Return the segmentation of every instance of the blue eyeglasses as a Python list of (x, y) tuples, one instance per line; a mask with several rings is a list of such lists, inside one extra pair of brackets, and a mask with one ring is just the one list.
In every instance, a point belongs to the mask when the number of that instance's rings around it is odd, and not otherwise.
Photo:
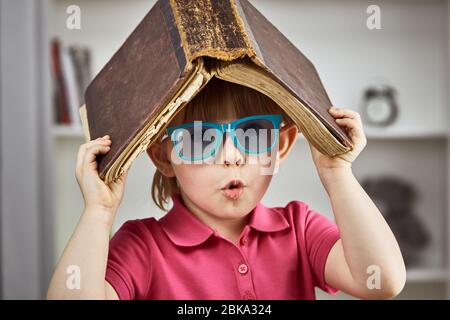
[(172, 127), (166, 129), (166, 133), (170, 138), (177, 154), (182, 160), (191, 161), (204, 160), (216, 155), (222, 144), (224, 134), (228, 132), (234, 144), (238, 149), (247, 154), (258, 154), (270, 151), (277, 144), (279, 133), (279, 129), (282, 119), (281, 115), (256, 115), (238, 119), (228, 123), (217, 123), (197, 121)]

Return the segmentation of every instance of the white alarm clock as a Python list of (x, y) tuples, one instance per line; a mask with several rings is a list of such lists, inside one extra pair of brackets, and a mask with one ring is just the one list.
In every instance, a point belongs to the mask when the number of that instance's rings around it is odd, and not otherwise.
[(379, 126), (387, 126), (393, 123), (396, 119), (398, 115), (398, 109), (397, 104), (395, 98), (395, 90), (390, 87), (383, 87), (381, 88), (370, 88), (365, 91), (363, 104), (362, 113), (367, 123), (372, 125)]

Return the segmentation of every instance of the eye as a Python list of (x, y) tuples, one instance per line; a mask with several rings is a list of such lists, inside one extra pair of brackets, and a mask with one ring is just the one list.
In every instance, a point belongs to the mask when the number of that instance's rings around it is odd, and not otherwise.
[(266, 119), (255, 119), (240, 123), (236, 128), (236, 135), (241, 145), (247, 150), (254, 152), (258, 152), (261, 150), (265, 150), (267, 147), (272, 145), (273, 139), (272, 134), (273, 134), (272, 130), (274, 127), (271, 121)]
[(196, 153), (200, 152), (203, 153), (210, 153), (214, 148), (216, 144), (218, 137), (218, 131), (214, 128), (206, 126), (198, 126), (194, 129), (190, 129), (190, 146), (184, 146), (190, 149), (191, 154), (195, 154), (196, 158), (201, 155)]
[(256, 130), (261, 129), (263, 129), (263, 126), (256, 122), (251, 122), (249, 123), (245, 123), (242, 127), (241, 125), (241, 129), (243, 129), (245, 131), (252, 129)]
[(265, 130), (272, 129), (273, 127), (272, 122), (266, 119), (254, 119), (256, 120), (251, 120), (240, 123), (237, 127), (237, 129), (242, 129), (245, 133), (245, 131), (253, 129), (253, 130), (258, 131), (261, 129), (267, 129)]

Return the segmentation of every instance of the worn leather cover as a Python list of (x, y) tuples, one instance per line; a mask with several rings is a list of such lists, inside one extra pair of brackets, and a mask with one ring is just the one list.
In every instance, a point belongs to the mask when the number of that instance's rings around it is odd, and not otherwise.
[(109, 133), (113, 142), (109, 154), (97, 156), (99, 177), (104, 178), (108, 169), (134, 137), (145, 124), (153, 113), (158, 111), (182, 85), (191, 68), (187, 64), (173, 16), (167, 1), (158, 1), (119, 49), (94, 79), (88, 87), (85, 94), (86, 107), (90, 136), (92, 140)]
[(275, 27), (247, 0), (159, 0), (87, 88), (85, 96), (88, 125), (91, 140), (109, 133), (113, 142), (109, 154), (97, 156), (99, 176), (104, 179), (107, 171), (151, 117), (155, 117), (182, 86), (192, 71), (197, 58), (206, 57), (228, 61), (246, 57), (265, 70), (316, 115), (330, 131), (343, 145), (351, 146), (351, 141), (344, 131), (338, 126), (327, 110), (332, 104), (312, 63)]
[(236, 2), (238, 7), (242, 7), (241, 16), (245, 22), (247, 32), (251, 39), (257, 56), (254, 60), (255, 63), (259, 64), (269, 72), (273, 77), (277, 81), (302, 102), (304, 106), (308, 107), (315, 116), (320, 119), (333, 135), (346, 146), (351, 147), (351, 140), (346, 133), (336, 122), (328, 111), (332, 104), (315, 67), (309, 59), (296, 47), (252, 5), (246, 0), (241, 0)]

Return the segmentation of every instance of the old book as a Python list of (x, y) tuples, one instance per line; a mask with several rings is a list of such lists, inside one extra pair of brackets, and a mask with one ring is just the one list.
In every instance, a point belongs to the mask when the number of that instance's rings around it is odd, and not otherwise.
[(164, 131), (169, 121), (214, 77), (253, 88), (270, 97), (289, 115), (310, 143), (323, 153), (334, 156), (352, 150), (351, 141), (344, 130), (339, 127), (327, 110), (332, 105), (313, 64), (275, 27), (247, 0), (159, 0), (152, 8), (118, 50), (89, 85), (85, 94), (85, 105), (80, 109), (86, 140), (95, 139), (109, 133), (113, 142), (109, 153), (98, 157), (99, 176), (107, 182), (113, 181), (130, 166), (134, 159), (148, 148)]

